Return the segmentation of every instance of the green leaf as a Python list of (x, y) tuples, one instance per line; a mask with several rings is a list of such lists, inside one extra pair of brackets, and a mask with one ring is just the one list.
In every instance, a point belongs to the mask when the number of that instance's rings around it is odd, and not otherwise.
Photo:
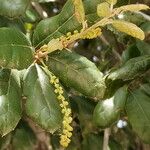
[[(83, 138), (82, 147), (81, 149), (84, 150), (103, 150), (103, 136), (101, 134), (97, 134), (92, 133), (88, 134)], [(114, 140), (115, 139), (110, 138), (109, 141), (108, 150), (122, 150), (122, 149), (121, 145)]]
[(126, 84), (127, 83), (123, 81), (119, 79), (120, 80), (113, 80), (115, 81), (107, 80), (106, 81), (106, 89), (105, 94), (103, 99), (107, 99), (112, 97), (118, 89)]
[[(1, 69), (0, 81), (0, 85), (5, 85), (0, 87), (1, 94), (0, 95), (0, 134), (3, 136), (7, 134), (13, 130), (16, 126), (21, 118), (21, 95), (22, 97), (21, 92), (20, 83), (19, 72), (16, 70), (11, 70), (11, 72), (4, 70), (2, 71)], [(4, 77), (4, 79), (1, 78)], [(7, 74), (9, 73), (9, 75)]]
[(33, 61), (33, 48), (32, 48), (30, 43), (27, 39), (24, 34), (15, 29), (7, 28), (0, 28), (0, 67), (10, 68), (23, 69), (28, 67)]
[(127, 97), (126, 110), (129, 121), (131, 124), (133, 129), (143, 141), (150, 144), (150, 108), (150, 84), (147, 84), (145, 88), (145, 85), (141, 85), (141, 87), (135, 90), (130, 92), (128, 98)]
[(60, 78), (60, 79), (66, 86), (71, 87), (85, 95), (96, 99), (100, 99), (103, 97), (105, 89), (105, 85), (103, 77), (103, 75), (98, 69), (95, 65), (95, 64), (90, 61), (86, 58), (73, 52), (67, 51), (68, 50), (64, 50), (62, 51), (58, 51), (49, 55), (49, 59), (47, 62), (47, 64), (54, 74)]
[(86, 131), (84, 131), (84, 134), (87, 130), (87, 132), (90, 132), (94, 125), (93, 122), (93, 112), (96, 105), (96, 103), (92, 101), (91, 100), (86, 98), (82, 96), (75, 96), (70, 98), (72, 102), (76, 103), (77, 105), (77, 107), (75, 111), (79, 111), (77, 113), (80, 123), (81, 127), (85, 129)]
[(0, 148), (1, 150), (5, 150), (8, 149), (9, 145), (11, 144), (12, 134), (9, 134), (5, 136), (0, 138)]
[[(78, 21), (74, 13), (75, 12), (73, 2), (72, 0), (68, 0), (62, 10), (61, 13), (56, 16), (43, 20), (38, 24), (34, 32), (33, 37), (33, 44), (37, 47), (39, 47), (47, 43), (54, 38), (57, 38), (65, 34), (66, 36), (67, 32), (72, 32), (75, 30), (79, 30), (83, 27), (82, 26)], [(92, 1), (86, 0), (83, 1), (84, 4), (86, 17), (87, 21), (94, 21), (99, 18), (98, 17), (96, 14), (96, 10), (97, 4), (101, 1), (97, 0)]]
[(129, 80), (134, 79), (135, 77), (139, 75), (145, 71), (148, 71), (146, 70), (150, 69), (150, 55), (145, 55), (143, 56), (138, 57), (134, 58), (133, 58), (128, 61), (121, 67), (117, 70), (111, 73), (110, 74), (107, 79), (110, 80), (118, 80), (116, 79)]
[(141, 55), (150, 55), (150, 44), (146, 42), (138, 40), (136, 42), (137, 49), (138, 48), (141, 53)]
[[(143, 84), (140, 88), (144, 93), (150, 95), (150, 84)], [(150, 81), (149, 80), (149, 82), (150, 82)]]
[(91, 149), (96, 150), (102, 150), (103, 144), (103, 136), (102, 136), (98, 134), (94, 134), (90, 133), (91, 134), (87, 134), (84, 138), (82, 144), (82, 148), (80, 149), (85, 150), (93, 150)]
[(28, 128), (22, 128), (24, 127), (20, 128), (16, 130), (14, 135), (13, 136), (12, 142), (12, 146), (14, 150), (33, 150), (36, 144), (36, 139), (34, 134), (31, 129), (30, 131)]
[(122, 58), (122, 62), (125, 63), (129, 60), (135, 57), (137, 57), (141, 55), (141, 53), (139, 49), (137, 48), (136, 44), (131, 44), (133, 45), (129, 45), (125, 51), (123, 51)]
[(25, 22), (30, 23), (34, 23), (39, 22), (40, 18), (40, 17), (37, 11), (31, 6), (29, 7), (28, 8), (23, 16), (22, 15), (22, 20)]
[(13, 19), (9, 19), (5, 17), (0, 16), (0, 28), (3, 27), (7, 27), (14, 28), (18, 29), (24, 33), (26, 32), (25, 29), (23, 22), (23, 20), (22, 22), (20, 18), (18, 19), (19, 18), (15, 19), (11, 20)]
[(147, 21), (141, 25), (141, 29), (146, 33), (149, 33), (150, 29), (150, 21)]
[(145, 32), (146, 36), (146, 40), (144, 41), (137, 40), (136, 43), (137, 48), (140, 50), (142, 56), (143, 55), (150, 55), (150, 46), (149, 39), (150, 25), (150, 20), (149, 22), (145, 22), (145, 23), (141, 25), (142, 30)]
[(27, 98), (26, 104), (25, 105), (25, 109), (27, 114), (33, 121), (49, 132), (53, 133), (55, 131), (61, 127), (62, 122), (62, 118), (61, 109), (59, 105), (59, 103), (57, 99), (57, 95), (55, 95), (54, 90), (55, 90), (53, 86), (50, 83), (50, 79), (44, 71), (39, 65), (35, 64), (36, 65), (31, 65), (27, 70), (24, 77), (24, 84), (23, 88), (24, 94)]
[(103, 100), (105, 101), (100, 101), (97, 105), (94, 110), (93, 117), (93, 119), (96, 125), (97, 125), (104, 128), (109, 126), (113, 124), (119, 117), (120, 113), (120, 111), (124, 109), (125, 104), (127, 96), (127, 87), (125, 86), (121, 88), (117, 90), (117, 91), (114, 96), (109, 99)]
[(6, 95), (7, 94), (8, 84), (10, 74), (10, 70), (6, 69), (0, 69), (0, 95)]
[(31, 0), (0, 0), (0, 5), (1, 3), (0, 8), (0, 15), (5, 16), (12, 18), (18, 17), (18, 16), (22, 15), (25, 11), (30, 1)]

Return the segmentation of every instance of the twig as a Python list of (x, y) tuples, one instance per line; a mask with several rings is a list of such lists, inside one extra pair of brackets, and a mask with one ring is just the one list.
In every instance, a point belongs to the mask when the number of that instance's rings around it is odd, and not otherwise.
[[(112, 51), (114, 55), (115, 55), (119, 62), (123, 61), (122, 60), (122, 59), (119, 53), (113, 48), (112, 47)], [(106, 38), (105, 39), (104, 35), (101, 35), (100, 38), (104, 44), (105, 43), (108, 47), (110, 45)]]
[(119, 53), (113, 48), (112, 47), (112, 51), (113, 53), (119, 61), (120, 63), (122, 60), (122, 59)]
[(48, 13), (47, 15), (46, 11), (44, 11), (40, 4), (37, 2), (31, 2), (32, 5), (41, 17), (43, 19), (44, 19), (48, 17)]
[(109, 139), (110, 133), (110, 128), (106, 128), (104, 131), (104, 135), (103, 144), (103, 150), (108, 150)]
[(50, 143), (50, 138), (49, 134), (44, 131), (43, 129), (36, 125), (34, 123), (32, 120), (26, 117), (24, 118), (28, 123), (28, 124), (35, 134), (37, 138), (38, 142), (38, 148), (39, 146), (43, 148), (39, 148), (42, 150), (52, 150), (52, 147)]
[(104, 36), (105, 35), (101, 35), (100, 38), (104, 44), (105, 43), (108, 47), (110, 44), (109, 43)]

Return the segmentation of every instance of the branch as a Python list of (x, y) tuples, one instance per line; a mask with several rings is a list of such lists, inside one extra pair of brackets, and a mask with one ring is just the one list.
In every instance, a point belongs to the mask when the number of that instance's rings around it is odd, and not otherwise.
[(32, 120), (26, 117), (24, 118), (25, 120), (33, 131), (36, 136), (36, 137), (38, 141), (37, 146), (40, 147), (41, 150), (52, 150), (52, 147), (50, 143), (50, 138), (49, 134), (44, 131), (43, 129), (36, 125), (34, 123)]

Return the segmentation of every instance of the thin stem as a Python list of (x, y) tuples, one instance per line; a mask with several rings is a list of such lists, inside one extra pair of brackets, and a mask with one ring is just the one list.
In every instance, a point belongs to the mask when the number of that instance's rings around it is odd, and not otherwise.
[(41, 64), (42, 62), (43, 67), (47, 68), (47, 67), (43, 60), (40, 60)]
[(106, 128), (104, 131), (104, 135), (103, 144), (103, 150), (108, 150), (109, 139), (110, 133), (110, 128)]
[(112, 2), (110, 6), (110, 9), (111, 13), (113, 10), (113, 6), (114, 6)]
[(44, 19), (48, 17), (47, 13), (46, 13), (38, 2), (31, 2), (32, 5), (41, 17), (43, 19)]
[(66, 45), (68, 46), (69, 45), (75, 41), (81, 38), (83, 34), (84, 36), (86, 34), (93, 29), (95, 29), (99, 27), (102, 27), (108, 24), (111, 24), (112, 23), (112, 19), (111, 18), (120, 13), (120, 10), (116, 9), (115, 8), (113, 12), (112, 10), (112, 14), (109, 16), (104, 18), (96, 23), (90, 27), (84, 30), (81, 30), (81, 32), (75, 35), (72, 35), (71, 39), (67, 41)]
[(139, 11), (140, 12), (134, 12), (135, 14), (139, 14), (143, 17), (145, 18), (143, 19), (147, 19), (145, 20), (150, 21), (150, 16), (144, 13)]
[[(119, 53), (113, 48), (112, 47), (112, 51), (114, 55), (115, 55), (119, 62), (121, 62), (122, 59)], [(109, 43), (103, 35), (101, 35), (100, 38), (107, 46), (111, 45)]]
[[(82, 37), (92, 30), (98, 28), (98, 27), (102, 27), (108, 24), (111, 24), (112, 23), (112, 19), (110, 19), (120, 12), (120, 9), (118, 12), (118, 9), (115, 9), (111, 12), (113, 13), (109, 16), (104, 18), (96, 23), (90, 27), (86, 29), (82, 29), (81, 32), (78, 33), (71, 36), (69, 40), (68, 38), (67, 41), (65, 38), (64, 42), (62, 39), (63, 47), (63, 48), (67, 48), (67, 46), (80, 39), (82, 39)], [(39, 55), (38, 57), (40, 58), (44, 56), (46, 52), (46, 56), (48, 53), (51, 53), (46, 50), (48, 48), (44, 48), (45, 50), (44, 54), (43, 51), (41, 55), (39, 52), (38, 56)], [(40, 51), (40, 53), (42, 49), (40, 48), (38, 52)]]

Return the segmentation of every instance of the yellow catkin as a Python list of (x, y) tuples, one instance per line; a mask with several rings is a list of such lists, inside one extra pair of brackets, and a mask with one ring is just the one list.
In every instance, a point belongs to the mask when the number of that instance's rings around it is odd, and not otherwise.
[[(56, 76), (52, 75), (51, 78), (50, 82), (55, 88), (54, 92), (57, 94), (57, 98), (60, 104), (61, 109), (62, 109), (61, 111), (63, 115), (63, 120), (62, 124), (63, 124), (62, 130), (62, 134), (60, 136), (60, 143), (63, 147), (67, 147), (71, 141), (70, 138), (71, 138), (73, 129), (70, 124), (71, 124), (72, 120), (71, 113), (71, 108), (70, 110), (68, 101), (66, 101), (65, 97), (63, 95), (63, 89), (59, 84), (59, 80)], [(70, 35), (70, 34), (71, 33), (67, 34)]]
[(100, 34), (101, 36), (101, 29), (99, 28), (95, 28), (97, 29), (92, 29), (90, 30), (86, 33), (81, 36), (82, 39), (92, 39), (98, 37)]

